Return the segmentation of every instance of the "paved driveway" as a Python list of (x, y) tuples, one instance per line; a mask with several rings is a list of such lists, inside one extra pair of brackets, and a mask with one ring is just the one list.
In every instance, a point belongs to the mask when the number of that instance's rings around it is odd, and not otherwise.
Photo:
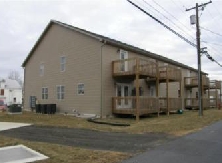
[(0, 132), (0, 135), (33, 141), (44, 142), (74, 146), (92, 149), (104, 150), (108, 150), (134, 153), (143, 152), (149, 149), (151, 149), (159, 145), (167, 142), (175, 138), (172, 136), (160, 133), (138, 134), (117, 133), (109, 132), (103, 132), (83, 129), (65, 128), (60, 127), (34, 126), (26, 126), (28, 127), (23, 127), (15, 129)]
[(200, 131), (186, 136), (170, 142), (158, 147), (155, 149), (144, 153), (125, 161), (122, 162), (125, 163), (222, 163), (222, 121), (220, 121), (208, 127), (207, 127)]

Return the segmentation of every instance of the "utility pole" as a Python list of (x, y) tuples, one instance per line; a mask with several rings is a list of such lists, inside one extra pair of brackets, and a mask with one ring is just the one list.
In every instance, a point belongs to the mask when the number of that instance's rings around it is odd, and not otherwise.
[(200, 37), (199, 20), (199, 15), (198, 11), (199, 7), (202, 7), (202, 9), (208, 4), (212, 3), (212, 1), (209, 1), (209, 2), (199, 5), (196, 2), (196, 6), (189, 9), (186, 9), (186, 11), (189, 11), (193, 9), (196, 9), (196, 35), (197, 49), (198, 71), (198, 96), (199, 112), (199, 116), (203, 116), (203, 108), (202, 103), (203, 105), (202, 98), (202, 82), (201, 65), (201, 56), (200, 41)]

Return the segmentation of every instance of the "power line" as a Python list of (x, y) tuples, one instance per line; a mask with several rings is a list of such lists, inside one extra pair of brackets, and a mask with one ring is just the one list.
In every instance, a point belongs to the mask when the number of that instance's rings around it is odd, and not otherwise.
[(201, 41), (202, 42), (208, 44), (212, 44), (218, 46), (222, 46), (222, 44), (214, 43), (213, 42)]
[(213, 31), (210, 30), (206, 28), (200, 26), (200, 28), (206, 31), (211, 32), (211, 33), (222, 37), (222, 35)]
[[(191, 30), (187, 28), (189, 27), (186, 26), (180, 21), (172, 14), (163, 7), (158, 3), (154, 0), (151, 0), (164, 11), (172, 17), (184, 27), (188, 30)], [(186, 31), (185, 30), (181, 28), (173, 22), (173, 24), (174, 24), (180, 29), (183, 31), (193, 39), (196, 39)], [(170, 19), (169, 20), (172, 22)]]
[(211, 55), (210, 56), (208, 52), (204, 52), (203, 54), (205, 54), (209, 60), (213, 61), (211, 62), (216, 62), (221, 68), (222, 66), (218, 61), (216, 61)]
[(219, 14), (222, 18), (222, 15), (219, 11), (217, 7), (217, 5), (216, 7), (213, 3), (213, 5), (218, 13), (219, 13)]
[[(196, 47), (196, 44), (193, 43), (183, 36), (174, 30), (158, 19), (143, 9), (131, 1), (129, 0), (127, 0), (127, 1), (137, 8), (144, 13), (156, 21), (170, 31), (186, 42), (191, 45), (191, 46)], [(212, 57), (208, 54), (208, 51), (207, 54), (208, 59), (210, 59), (210, 60), (215, 62), (216, 63), (221, 67), (222, 67), (222, 65)]]
[(195, 45), (194, 43), (190, 41), (186, 38), (171, 28), (165, 24), (155, 17), (140, 7), (131, 1), (129, 0), (127, 0), (128, 2), (134, 6), (147, 15), (156, 21), (170, 31), (176, 35), (183, 40), (189, 44), (194, 47), (196, 47), (196, 43)]
[(148, 5), (158, 13), (168, 20), (170, 22), (176, 27), (188, 35), (193, 39), (195, 39), (188, 33), (186, 32), (188, 31), (186, 31), (179, 26), (171, 20), (166, 16), (163, 14), (158, 10), (150, 4), (148, 3), (144, 0), (141, 0)]

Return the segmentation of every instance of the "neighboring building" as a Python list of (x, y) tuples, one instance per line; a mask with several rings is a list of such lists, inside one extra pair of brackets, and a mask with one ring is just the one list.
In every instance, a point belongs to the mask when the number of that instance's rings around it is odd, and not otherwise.
[(210, 102), (210, 107), (214, 108), (217, 107), (219, 108), (221, 103), (221, 81), (215, 80), (211, 80), (209, 85), (210, 85), (209, 89), (208, 93), (209, 91), (208, 95)]
[(6, 105), (10, 106), (8, 105), (15, 104), (22, 104), (22, 88), (19, 83), (15, 80), (9, 79), (0, 79), (0, 99), (3, 99), (6, 104)]
[[(197, 70), (193, 68), (167, 58), (121, 42), (75, 27), (56, 21), (52, 20), (48, 25), (30, 52), (22, 65), (25, 69), (24, 84), (24, 108), (30, 110), (30, 97), (36, 97), (40, 104), (48, 104), (52, 103), (57, 104), (57, 111), (70, 113), (77, 112), (81, 114), (94, 114), (102, 116), (106, 116), (114, 114), (131, 114), (136, 115), (137, 119), (141, 115), (155, 112), (159, 113), (160, 109), (167, 112), (174, 110), (185, 108), (184, 98), (191, 97), (191, 92), (186, 90), (184, 77), (197, 76)], [(208, 75), (203, 73), (204, 76)]]

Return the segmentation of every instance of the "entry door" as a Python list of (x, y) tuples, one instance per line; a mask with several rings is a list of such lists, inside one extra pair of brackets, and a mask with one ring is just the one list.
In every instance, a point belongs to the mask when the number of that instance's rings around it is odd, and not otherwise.
[(132, 106), (132, 99), (126, 97), (132, 96), (131, 95), (131, 85), (127, 84), (117, 84), (117, 97), (122, 97), (118, 99), (117, 102), (117, 108), (131, 108)]
[(123, 60), (120, 65), (120, 70), (123, 71), (128, 71), (128, 61), (126, 61), (124, 60), (128, 59), (128, 52), (123, 50), (120, 50), (120, 60)]

